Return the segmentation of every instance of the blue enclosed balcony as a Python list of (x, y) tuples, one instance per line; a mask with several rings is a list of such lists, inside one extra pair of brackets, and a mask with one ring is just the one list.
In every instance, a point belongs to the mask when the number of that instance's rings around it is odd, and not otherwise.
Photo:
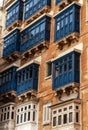
[(32, 64), (26, 66), (26, 67), (20, 69), (20, 67), (17, 71), (17, 93), (18, 95), (26, 92), (34, 90), (37, 91), (38, 89), (38, 78), (39, 64), (34, 63), (30, 63)]
[(63, 87), (72, 83), (78, 83), (79, 85), (80, 81), (80, 53), (74, 51), (72, 52), (71, 52), (67, 54), (66, 55), (59, 58), (54, 61), (53, 62), (53, 87), (52, 85), (53, 89), (53, 90)]
[(15, 27), (20, 27), (21, 26), (21, 22), (23, 18), (23, 4), (21, 0), (16, 1), (12, 6), (11, 6), (7, 9), (6, 20), (6, 27), (8, 31), (13, 29)]
[(15, 66), (14, 66), (10, 68), (5, 70), (6, 71), (0, 72), (0, 92), (1, 94), (5, 94), (6, 92), (15, 91), (16, 91), (17, 85), (16, 75), (16, 71), (17, 67)]
[[(26, 29), (21, 32), (21, 39), (20, 52), (22, 53), (27, 50), (29, 49), (33, 49), (35, 47), (40, 45), (40, 47), (41, 45), (40, 50), (44, 43), (44, 46), (48, 46), (50, 39), (50, 17), (46, 16), (44, 16), (30, 26), (26, 28)], [(47, 42), (48, 40), (48, 44)], [(38, 47), (37, 49), (39, 49)]]
[(9, 61), (9, 57), (11, 59), (15, 59), (19, 57), (20, 41), (19, 38), (20, 40), (19, 36), (20, 38), (20, 33), (18, 29), (15, 29), (15, 30), (11, 32), (11, 33), (4, 37), (4, 43), (3, 54), (3, 58), (7, 58)]
[(72, 3), (74, 4), (70, 4), (72, 5), (70, 6), (57, 14), (54, 18), (55, 18), (55, 33), (54, 38), (56, 43), (57, 42), (62, 39), (64, 38), (66, 40), (62, 42), (64, 43), (69, 42), (71, 42), (71, 40), (75, 39), (77, 40), (79, 36), (80, 30), (80, 6), (75, 3)]
[(26, 0), (25, 7), (24, 20), (28, 22), (26, 23), (30, 23), (30, 21), (32, 21), (36, 18), (40, 16), (42, 16), (40, 15), (46, 13), (50, 11), (51, 4), (51, 0), (42, 0), (44, 1), (40, 0)]

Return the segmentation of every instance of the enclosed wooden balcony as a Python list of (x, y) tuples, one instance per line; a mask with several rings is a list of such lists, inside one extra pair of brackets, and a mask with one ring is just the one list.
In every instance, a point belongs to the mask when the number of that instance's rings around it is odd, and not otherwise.
[(39, 64), (35, 63), (32, 63), (26, 66), (22, 66), (24, 67), (18, 69), (17, 72), (17, 95), (21, 95), (25, 93), (29, 93), (27, 92), (31, 93), (33, 90), (37, 91), (38, 89), (38, 78)]
[(7, 11), (6, 18), (6, 28), (9, 32), (10, 31), (16, 27), (20, 27), (22, 23), (23, 15), (23, 2), (20, 0), (21, 1), (17, 1), (11, 6), (5, 11)]
[(71, 44), (73, 41), (73, 43), (78, 41), (79, 40), (80, 30), (80, 6), (75, 3), (72, 4), (72, 5), (67, 8), (63, 11), (59, 13), (55, 16), (55, 36), (54, 34), (55, 38), (54, 37), (55, 41), (56, 42), (57, 42), (59, 46), (60, 47), (61, 47), (62, 49), (63, 45), (67, 44)]
[[(5, 70), (1, 72), (0, 73), (0, 94), (4, 96), (5, 97), (6, 97), (10, 98), (11, 94), (12, 96), (15, 91), (16, 92), (17, 85), (16, 81), (17, 83), (16, 78), (16, 71), (17, 67), (16, 66), (12, 66), (12, 67)], [(12, 92), (13, 90), (13, 93)]]
[(48, 13), (50, 11), (51, 7), (51, 0), (42, 0), (44, 1), (39, 0), (38, 1), (36, 0), (37, 1), (33, 0), (29, 1), (31, 0), (26, 0), (25, 7), (25, 11), (24, 15), (25, 25), (29, 24), (30, 23), (40, 16), (45, 13)]
[(35, 53), (40, 51), (45, 48), (48, 48), (49, 43), (50, 39), (50, 22), (51, 18), (50, 17), (45, 15), (46, 16), (44, 16), (32, 24), (21, 32), (21, 38), (20, 51), (22, 54), (23, 52), (25, 57), (31, 55), (31, 56), (35, 54)]
[(6, 60), (8, 61), (6, 62), (10, 62), (15, 60), (19, 58), (20, 56), (19, 50), (20, 46), (20, 42), (19, 39), (20, 33), (18, 29), (16, 29), (10, 33), (6, 36), (4, 38), (4, 43), (3, 54), (3, 58)]
[(65, 86), (69, 86), (69, 83), (71, 87), (71, 84), (78, 83), (79, 85), (80, 81), (80, 53), (73, 51), (59, 58), (54, 61), (53, 62), (53, 77), (52, 75), (53, 79), (53, 89), (56, 90), (60, 88), (63, 88)]

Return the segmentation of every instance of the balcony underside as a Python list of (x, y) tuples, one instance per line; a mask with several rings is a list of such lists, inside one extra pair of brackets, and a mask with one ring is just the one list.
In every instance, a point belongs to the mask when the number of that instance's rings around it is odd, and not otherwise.
[(58, 3), (58, 5), (59, 11), (60, 11), (73, 2), (78, 2), (80, 0), (62, 0), (62, 2)]
[(29, 49), (22, 54), (22, 59), (26, 60), (28, 58), (32, 58), (34, 56), (38, 56), (41, 51), (45, 49), (48, 49), (49, 45), (49, 41), (44, 41), (35, 46), (30, 49)]
[(6, 0), (6, 2), (4, 2), (4, 6), (5, 8), (12, 4), (12, 2), (17, 1), (15, 0)]
[(36, 100), (37, 98), (37, 92), (35, 90), (31, 90), (26, 92), (25, 92), (18, 96), (19, 103), (20, 102), (22, 102), (26, 100)]
[(61, 98), (63, 93), (67, 94), (65, 95), (71, 95), (69, 94), (79, 92), (79, 88), (80, 84), (78, 83), (72, 82), (74, 83), (71, 83), (62, 87), (57, 89), (56, 92), (56, 97), (57, 95), (60, 99)]
[(20, 53), (16, 51), (15, 52), (3, 58), (9, 63), (10, 63), (14, 61), (15, 61), (20, 58)]
[(39, 16), (43, 15), (42, 14), (50, 12), (50, 7), (49, 6), (45, 6), (45, 7), (41, 9), (30, 17), (28, 17), (30, 18), (25, 21), (25, 26), (29, 24), (36, 19), (40, 17)]
[(16, 97), (16, 92), (14, 91), (10, 91), (8, 92), (7, 92), (3, 94), (0, 95), (0, 102), (7, 103), (8, 102), (15, 101)]
[(70, 34), (58, 41), (57, 42), (59, 49), (62, 50), (64, 45), (70, 45), (72, 43), (78, 42), (79, 40), (79, 33), (75, 32)]
[(10, 31), (17, 27), (21, 27), (22, 22), (19, 20), (17, 20), (5, 29), (7, 29), (7, 31)]

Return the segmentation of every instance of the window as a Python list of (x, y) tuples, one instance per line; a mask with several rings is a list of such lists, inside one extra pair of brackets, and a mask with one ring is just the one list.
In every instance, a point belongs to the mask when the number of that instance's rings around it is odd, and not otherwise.
[(47, 62), (47, 77), (50, 76), (51, 76), (52, 72), (52, 62), (50, 61), (51, 62)]
[(50, 123), (50, 119), (51, 111), (49, 107), (51, 104), (52, 103), (46, 103), (48, 104), (44, 104), (43, 109), (43, 124), (49, 124)]

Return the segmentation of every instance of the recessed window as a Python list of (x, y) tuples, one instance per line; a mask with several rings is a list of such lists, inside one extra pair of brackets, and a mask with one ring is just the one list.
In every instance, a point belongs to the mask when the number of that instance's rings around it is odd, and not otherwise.
[(11, 112), (11, 119), (14, 119), (14, 112)]
[(51, 76), (52, 72), (52, 62), (50, 61), (51, 62), (47, 62), (47, 76), (46, 74), (47, 78), (49, 76)]

